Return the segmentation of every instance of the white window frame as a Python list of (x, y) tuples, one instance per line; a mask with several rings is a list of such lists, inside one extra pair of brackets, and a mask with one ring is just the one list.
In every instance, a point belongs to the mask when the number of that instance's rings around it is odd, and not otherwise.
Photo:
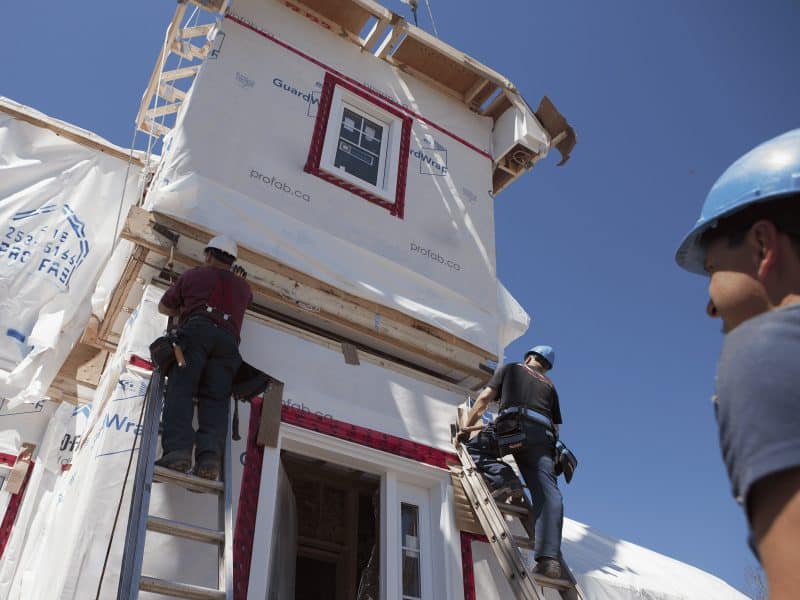
[[(460, 535), (455, 523), (453, 495), (449, 471), (340, 439), (282, 422), (277, 447), (265, 449), (259, 504), (266, 510), (259, 510), (254, 543), (253, 564), (270, 564), (271, 549), (269, 537), (275, 518), (274, 505), (280, 450), (286, 450), (332, 462), (380, 476), (380, 600), (397, 600), (400, 596), (402, 581), (399, 566), (401, 558), (400, 533), (401, 524), (400, 519), (402, 498), (423, 500), (427, 497), (427, 527), (421, 537), (427, 539), (429, 564), (436, 566), (425, 579), (430, 587), (423, 600), (462, 600), (464, 593)], [(269, 588), (268, 573), (255, 570), (251, 574), (250, 584), (257, 598)], [(415, 491), (424, 495), (422, 499), (414, 495)]]
[[(401, 516), (401, 504), (414, 505), (418, 510), (419, 552), (419, 574), (421, 582), (421, 593), (420, 600), (433, 599), (432, 580), (432, 572), (431, 565), (433, 561), (431, 539), (433, 531), (431, 527), (431, 513), (429, 493), (425, 489), (405, 483), (399, 483), (397, 487), (397, 512)], [(403, 547), (401, 519), (398, 517), (398, 546), (400, 551), (397, 568), (400, 575), (398, 583), (397, 598), (405, 599), (402, 588), (402, 559)]]
[[(400, 148), (403, 121), (400, 117), (382, 109), (365, 98), (336, 85), (333, 94), (319, 167), (323, 171), (374, 195), (384, 201), (394, 204), (396, 200), (397, 183), (400, 161)], [(339, 134), (345, 107), (384, 126), (384, 139), (382, 140), (378, 171), (378, 185), (374, 185), (348, 172), (343, 168), (333, 166), (338, 145)]]

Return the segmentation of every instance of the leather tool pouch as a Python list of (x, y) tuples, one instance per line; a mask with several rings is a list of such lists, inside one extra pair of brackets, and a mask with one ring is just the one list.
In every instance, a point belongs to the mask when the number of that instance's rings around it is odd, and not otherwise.
[(499, 457), (524, 450), (527, 446), (527, 438), (523, 423), (523, 417), (518, 414), (507, 414), (499, 417), (495, 420), (494, 427), (496, 437)]
[(151, 361), (164, 375), (168, 374), (169, 370), (176, 361), (175, 350), (173, 344), (179, 345), (178, 337), (173, 332), (155, 339), (149, 346)]

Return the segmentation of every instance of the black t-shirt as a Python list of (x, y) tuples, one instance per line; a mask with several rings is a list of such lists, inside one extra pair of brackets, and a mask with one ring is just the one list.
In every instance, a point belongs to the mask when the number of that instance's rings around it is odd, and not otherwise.
[(521, 363), (512, 363), (504, 365), (496, 371), (487, 385), (497, 391), (500, 401), (500, 410), (513, 407), (523, 406), (549, 417), (554, 424), (562, 424), (562, 419), (557, 391), (548, 377)]

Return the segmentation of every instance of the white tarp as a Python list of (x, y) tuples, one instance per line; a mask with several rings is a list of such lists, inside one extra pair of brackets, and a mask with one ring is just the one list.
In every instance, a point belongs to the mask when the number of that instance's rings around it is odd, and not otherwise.
[[(350, 45), (277, 3), (237, 2), (236, 10), (281, 41), (281, 45), (227, 18), (218, 34), (213, 51), (199, 73), (168, 141), (162, 162), (147, 200), (147, 207), (234, 237), (244, 245), (355, 295), (392, 307), (443, 329), (495, 353), (526, 330), (527, 316), (498, 286), (495, 269), (494, 202), (490, 195), (492, 162), (484, 153), (491, 145), (492, 120), (469, 112), (465, 106)], [(381, 103), (387, 99), (428, 121), (413, 118), (403, 218), (394, 217), (387, 209), (304, 171), (326, 72), (341, 72), (363, 84), (357, 89)]]
[[(0, 314), (0, 395), (9, 399), (12, 405), (24, 401), (35, 402), (44, 396), (51, 382), (86, 323), (91, 309), (90, 300), (98, 278), (111, 252), (118, 215), (123, 219), (136, 196), (140, 169), (132, 167), (128, 176), (128, 161), (101, 150), (97, 145), (113, 148), (108, 142), (0, 97), (0, 103), (49, 124), (49, 128), (32, 124), (0, 110)], [(64, 130), (92, 141), (93, 147), (56, 134), (55, 130)]]
[[(715, 576), (689, 565), (635, 544), (599, 533), (586, 525), (570, 519), (564, 519), (562, 553), (584, 592), (586, 598), (593, 600), (748, 600), (746, 596)], [(472, 545), (477, 599), (486, 600), (503, 600), (513, 596), (489, 545), (473, 540)], [(548, 589), (546, 600), (558, 600), (559, 595)], [(528, 564), (532, 567), (535, 563), (531, 552), (525, 552)]]

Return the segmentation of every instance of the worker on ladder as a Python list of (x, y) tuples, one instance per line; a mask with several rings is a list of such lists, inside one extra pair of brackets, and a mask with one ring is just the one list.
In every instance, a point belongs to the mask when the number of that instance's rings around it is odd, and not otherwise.
[[(494, 423), (499, 429), (499, 423), (515, 420), (525, 439), (512, 454), (532, 496), (535, 537), (534, 555), (537, 562), (533, 572), (554, 579), (561, 579), (561, 545), (563, 514), (563, 499), (558, 486), (554, 461), (558, 428), (562, 421), (558, 396), (554, 385), (545, 373), (552, 368), (556, 354), (551, 346), (540, 345), (532, 348), (525, 354), (523, 362), (507, 364), (499, 368), (477, 398), (461, 427), (467, 430), (477, 423), (490, 404), (500, 398), (500, 409)], [(500, 469), (504, 463), (493, 462), (501, 467), (493, 469), (490, 454), (485, 461), (475, 461), (479, 469), (484, 465), (483, 473), (495, 489), (506, 482), (491, 479), (504, 479)]]
[[(185, 271), (164, 294), (159, 304), (159, 312), (178, 319), (178, 335), (185, 358), (185, 366), (173, 365), (169, 371), (163, 415), (162, 456), (155, 464), (173, 470), (187, 472), (192, 468), (192, 450), (194, 446), (194, 474), (207, 479), (218, 479), (227, 430), (230, 398), (233, 379), (242, 361), (239, 351), (240, 334), (245, 311), (252, 299), (252, 293), (243, 268), (232, 266), (238, 255), (237, 244), (229, 236), (221, 235), (212, 239), (205, 248), (205, 265)], [(194, 396), (198, 398), (198, 431), (193, 430)]]
[(688, 271), (709, 277), (709, 301), (706, 308), (708, 316), (722, 319), (725, 338), (717, 368), (714, 401), (719, 429), (720, 445), (735, 497), (743, 507), (751, 529), (751, 544), (766, 572), (771, 600), (795, 599), (800, 593), (800, 427), (800, 370), (797, 363), (800, 352), (800, 129), (795, 129), (761, 144), (730, 165), (709, 191), (698, 220), (677, 250), (676, 262)]

